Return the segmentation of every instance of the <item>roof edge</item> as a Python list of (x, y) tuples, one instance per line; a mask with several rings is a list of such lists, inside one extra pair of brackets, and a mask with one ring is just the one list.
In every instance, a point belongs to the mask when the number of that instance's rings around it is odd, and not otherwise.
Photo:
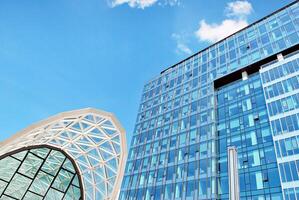
[[(10, 142), (16, 139), (24, 134), (29, 132), (39, 127), (45, 126), (45, 125), (60, 119), (61, 118), (70, 117), (74, 115), (86, 114), (91, 113), (102, 115), (107, 117), (111, 119), (115, 124), (121, 133), (122, 135), (126, 135), (126, 131), (125, 130), (118, 119), (117, 119), (113, 113), (94, 108), (90, 107), (86, 107), (88, 108), (79, 109), (68, 111), (61, 112), (57, 114), (51, 116), (45, 119), (36, 122), (19, 131), (3, 141), (0, 141), (0, 146), (1, 146)], [(125, 139), (126, 141), (126, 137), (122, 137)]]
[[(274, 11), (260, 19), (257, 20), (245, 27), (235, 32), (220, 40), (206, 47), (199, 51), (178, 62), (174, 64), (169, 67), (168, 67), (160, 72), (160, 75), (167, 71), (168, 70), (175, 67), (176, 66), (182, 63), (200, 53), (203, 52), (208, 49), (222, 42), (230, 37), (231, 37), (236, 34), (241, 32), (256, 24), (283, 10), (299, 2), (298, 0), (294, 0), (294, 1)], [(157, 78), (155, 77), (147, 82), (147, 83)]]

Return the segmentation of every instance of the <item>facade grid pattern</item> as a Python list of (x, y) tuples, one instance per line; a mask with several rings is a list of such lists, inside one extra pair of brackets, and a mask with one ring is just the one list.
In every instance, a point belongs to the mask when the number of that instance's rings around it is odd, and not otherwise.
[[(299, 2), (293, 3), (238, 32), (211, 46), (164, 71), (157, 77), (145, 84), (138, 113), (121, 190), (120, 199), (214, 199), (227, 198), (223, 192), (225, 186), (221, 183), (222, 171), (218, 168), (223, 159), (219, 154), (218, 116), (217, 91), (214, 84), (215, 80), (224, 77), (295, 46), (299, 44)], [(264, 104), (254, 108), (255, 112), (261, 112), (260, 120), (265, 120), (255, 128), (260, 139), (267, 139), (266, 145), (258, 144), (255, 148), (259, 151), (259, 155), (264, 156), (269, 153), (273, 144), (266, 105), (262, 87), (257, 87), (258, 97), (255, 92), (250, 98), (260, 98)], [(271, 177), (267, 177), (263, 183), (263, 188), (252, 187), (250, 192), (243, 194), (244, 199), (281, 199), (281, 190), (276, 181), (272, 187), (270, 181)], [(277, 173), (277, 162), (266, 163), (265, 158), (264, 161), (260, 160), (261, 165), (266, 164), (265, 169), (260, 165), (262, 177), (270, 172)], [(257, 81), (261, 78), (257, 75), (249, 79)], [(261, 175), (256, 175), (256, 181)], [(243, 148), (244, 154), (247, 148)], [(268, 136), (261, 136), (262, 133)], [(253, 118), (256, 113), (252, 113)], [(273, 196), (269, 195), (273, 191)]]
[[(45, 145), (58, 150), (66, 154), (78, 170), (77, 174), (80, 182), (81, 196), (83, 200), (104, 199), (114, 199), (118, 197), (120, 184), (122, 179), (126, 157), (126, 149), (125, 132), (115, 117), (110, 113), (89, 108), (78, 110), (62, 113), (43, 121), (29, 127), (0, 144), (0, 156), (6, 155), (24, 148), (33, 148)], [(52, 162), (60, 156), (54, 156), (52, 160), (47, 160), (46, 164)], [(60, 195), (53, 195), (59, 200), (64, 197)], [(30, 155), (32, 154), (30, 149)], [(9, 167), (13, 168), (13, 165)]]
[[(282, 188), (284, 192), (285, 199), (290, 199), (289, 191), (294, 191), (299, 185), (299, 179), (298, 175), (299, 167), (299, 160), (298, 149), (299, 143), (297, 143), (297, 138), (299, 134), (299, 95), (297, 74), (299, 73), (299, 51), (293, 55), (288, 56), (282, 60), (262, 68), (261, 71), (261, 75), (265, 91), (267, 97), (267, 106), (272, 127), (273, 139), (275, 143), (275, 148), (277, 156), (277, 161), (279, 168), (281, 183)], [(269, 88), (273, 88), (273, 92), (269, 91)], [(293, 199), (298, 199), (295, 195)]]
[(25, 150), (8, 156), (0, 160), (0, 184), (1, 188), (0, 195), (0, 199), (19, 199), (30, 200), (34, 199), (37, 200), (46, 199), (51, 200), (55, 199), (74, 200), (82, 199), (78, 176), (71, 161), (61, 152), (47, 148), (35, 148), (30, 150)]

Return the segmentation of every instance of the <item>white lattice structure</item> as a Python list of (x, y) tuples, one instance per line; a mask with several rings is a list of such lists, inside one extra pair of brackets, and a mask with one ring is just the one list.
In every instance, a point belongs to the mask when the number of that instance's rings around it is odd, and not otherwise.
[(126, 145), (125, 131), (113, 114), (90, 108), (78, 110), (62, 113), (40, 122), (29, 127), (5, 141), (0, 143), (0, 156), (21, 148), (32, 146), (47, 145), (57, 148), (66, 153), (76, 163), (83, 185), (83, 199), (89, 200), (112, 199), (117, 199), (121, 182), (123, 176), (127, 152)]

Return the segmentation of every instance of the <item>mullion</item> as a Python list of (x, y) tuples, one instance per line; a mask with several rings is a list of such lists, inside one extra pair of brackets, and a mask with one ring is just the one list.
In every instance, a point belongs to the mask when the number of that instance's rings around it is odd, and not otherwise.
[(23, 176), (29, 179), (33, 180), (34, 179), (30, 177), (25, 174), (23, 174), (17, 171), (16, 174)]
[(18, 158), (13, 156), (14, 155), (10, 155), (10, 156), (7, 157), (11, 157), (21, 162), (22, 163), (26, 156), (26, 154), (22, 160)]
[[(58, 173), (54, 176), (46, 171), (42, 170), (42, 168), (46, 162), (46, 161), (51, 153), (51, 152), (55, 151), (57, 151), (52, 149), (48, 148), (50, 150), (47, 154), (45, 158), (43, 158), (36, 154), (30, 151), (31, 150), (35, 148), (27, 150), (25, 155), (23, 159), (19, 159), (12, 156), (14, 155), (9, 155), (9, 157), (16, 160), (20, 162), (18, 167), (17, 168), (14, 172), (12, 177), (8, 182), (0, 178), (0, 180), (6, 183), (8, 183), (7, 184), (4, 189), (2, 194), (1, 194), (0, 198), (4, 196), (10, 197), (10, 198), (18, 200), (18, 199), (9, 195), (5, 193), (12, 180), (16, 177), (16, 173), (17, 174), (26, 178), (30, 180), (31, 181), (27, 189), (24, 194), (20, 199), (24, 199), (25, 197), (29, 192), (42, 198), (42, 199), (46, 199), (45, 198), (49, 192), (50, 189), (61, 192), (64, 196), (61, 198), (65, 198), (66, 194), (71, 186), (80, 189), (80, 194), (79, 199), (82, 199), (81, 188), (73, 184), (74, 178), (78, 175), (77, 172), (73, 172), (68, 169), (67, 169), (62, 165), (68, 160), (69, 160), (65, 155), (65, 157), (60, 166), (58, 170)], [(30, 153), (40, 159), (42, 159), (42, 161), (38, 169), (35, 174), (32, 178), (25, 174), (22, 174), (19, 170), (29, 154)], [(48, 189), (47, 190), (44, 195), (38, 194), (38, 193), (31, 190), (30, 189), (33, 184), (33, 183), (40, 171), (44, 173), (48, 176), (53, 178), (49, 185)], [(53, 185), (55, 181), (58, 177), (60, 170), (64, 170), (72, 176), (69, 183), (66, 188), (65, 192), (62, 191), (53, 187)]]
[[(45, 199), (45, 198), (47, 195), (50, 189), (51, 188), (57, 190), (58, 191), (60, 191), (56, 189), (52, 187), (52, 186), (56, 179), (63, 165), (63, 164), (67, 158), (66, 156), (60, 167), (57, 174), (55, 175), (51, 183), (48, 188), (48, 189), (45, 194), (43, 199)], [(50, 156), (50, 153), (49, 154)]]
[(72, 181), (71, 185), (79, 189), (81, 188), (77, 186), (73, 184), (73, 183)]
[[(65, 193), (65, 192), (59, 189), (52, 187), (54, 189), (63, 193)], [(72, 180), (74, 176), (75, 175), (72, 175)], [(69, 183), (69, 184), (70, 185), (72, 182)], [(60, 170), (63, 169), (62, 167)]]
[[(19, 161), (21, 161), (22, 164), (23, 162), (26, 158), (28, 153), (30, 152), (27, 150), (26, 154), (23, 158), (23, 159), (20, 160), (20, 159), (13, 157), (13, 155), (8, 156), (11, 157)], [(20, 153), (20, 152), (19, 151), (19, 153)]]
[(77, 174), (73, 172), (63, 167), (64, 162), (62, 165), (62, 169), (63, 169), (68, 172), (74, 175)]
[[(65, 193), (66, 193), (66, 192), (69, 187), (69, 185), (71, 185), (73, 180), (75, 176), (75, 174), (72, 174), (72, 177), (70, 183), (69, 183), (67, 188), (65, 192), (58, 189), (57, 190), (62, 192)], [(61, 168), (61, 169), (65, 170), (62, 168)], [(54, 187), (53, 189), (55, 189)]]
[[(77, 176), (73, 174), (73, 176), (64, 194), (62, 200), (64, 198), (68, 191), (68, 190), (72, 184), (74, 179), (74, 178)], [(80, 196), (81, 196), (81, 195), (80, 194)]]
[[(26, 193), (27, 194), (29, 192), (30, 192), (42, 198), (43, 198), (43, 196), (39, 194), (28, 189)], [(25, 196), (23, 198), (26, 196), (25, 194)]]
[(0, 176), (0, 181), (2, 181), (6, 183), (10, 183), (6, 181), (7, 180), (1, 179), (1, 178)]
[[(51, 177), (55, 177), (55, 175), (53, 175), (46, 171), (42, 169), (39, 170), (47, 174), (48, 175), (53, 176)], [(49, 153), (45, 159), (45, 161), (48, 157), (50, 153)], [(61, 167), (65, 161), (66, 160), (63, 161)], [(51, 151), (50, 150), (50, 152), (51, 152)], [(72, 172), (71, 171), (71, 173), (72, 173)]]
[[(42, 158), (42, 157), (38, 155), (33, 152), (30, 151), (30, 153), (34, 155), (39, 158), (44, 160), (45, 158)], [(46, 156), (46, 159), (47, 158), (51, 151), (49, 151)]]
[[(47, 157), (45, 158), (43, 159), (44, 158), (40, 158), (44, 160), (42, 161), (41, 166), (40, 164), (39, 168), (33, 178), (31, 178), (32, 180), (25, 194), (22, 199), (23, 199), (26, 194), (28, 191), (32, 192), (30, 189), (30, 188), (32, 185), (37, 176), (37, 175), (46, 161), (48, 157), (48, 156), (50, 153), (49, 154), (48, 152)], [(27, 151), (29, 152), (34, 155), (36, 154), (31, 153), (33, 152)], [(51, 152), (50, 150), (49, 152)]]
[[(80, 190), (80, 195), (79, 200), (82, 200), (82, 195), (84, 194), (81, 194), (81, 190), (80, 187), (77, 186), (73, 184), (73, 181), (76, 176), (76, 174), (73, 178), (73, 179), (70, 185), (69, 186), (69, 187), (72, 186)], [(70, 188), (67, 188), (66, 193), (67, 191), (67, 190)], [(65, 195), (64, 196), (65, 198)]]
[[(61, 193), (66, 193), (56, 188), (52, 187), (49, 187), (52, 189), (57, 191)], [(64, 196), (64, 195), (63, 194), (63, 196)]]
[(50, 173), (45, 171), (41, 169), (40, 171), (41, 171), (48, 175), (52, 177), (54, 177), (54, 175), (50, 174)]
[[(6, 196), (13, 199), (18, 200), (18, 199), (7, 194), (4, 195)], [(3, 196), (2, 194), (2, 196), (1, 199)]]
[[(2, 195), (0, 197), (1, 197), (5, 194), (6, 190), (15, 176), (20, 168), (24, 160), (27, 156), (29, 152), (30, 151), (27, 151), (25, 156), (24, 157), (23, 161), (19, 164), (18, 168), (15, 170), (14, 174), (11, 179), (10, 179), (8, 183), (3, 191)], [(12, 156), (8, 156), (10, 157), (14, 159), (16, 159), (12, 157)]]
[[(45, 173), (50, 175), (54, 177), (56, 177), (63, 165), (63, 164), (67, 158), (66, 156), (63, 161), (62, 161), (60, 166), (59, 167), (58, 173), (54, 175), (50, 174), (51, 173), (44, 171), (42, 168), (41, 171), (45, 172)], [(48, 156), (49, 158), (50, 153), (49, 153), (45, 160), (47, 160)], [(57, 150), (52, 150), (49, 152), (55, 151)]]

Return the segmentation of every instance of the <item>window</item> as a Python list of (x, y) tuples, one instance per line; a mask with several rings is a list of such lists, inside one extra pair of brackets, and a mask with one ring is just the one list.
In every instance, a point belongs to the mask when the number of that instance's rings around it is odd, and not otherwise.
[(244, 112), (252, 109), (252, 106), (251, 99), (249, 98), (242, 101), (242, 111)]
[(207, 180), (205, 179), (201, 179), (199, 182), (199, 196), (203, 196), (207, 195)]
[(182, 145), (186, 145), (186, 141), (187, 135), (185, 131), (183, 134), (182, 132), (179, 136), (179, 145), (181, 146)]
[(189, 153), (189, 159), (196, 158), (196, 154), (199, 152), (199, 148), (197, 144), (193, 145), (192, 145), (188, 148), (190, 148)]
[(187, 175), (189, 177), (194, 177), (197, 169), (196, 168), (196, 162), (195, 161), (193, 162), (189, 162), (188, 166)]
[(175, 186), (175, 198), (177, 199), (178, 198), (182, 198), (183, 190), (182, 192), (183, 184), (181, 183), (176, 183)]
[(238, 104), (233, 104), (229, 106), (229, 115), (232, 116), (240, 113), (239, 112)]
[(174, 166), (171, 166), (167, 168), (166, 179), (168, 181), (173, 179), (175, 173), (175, 169)]
[(196, 192), (195, 187), (195, 181), (188, 181), (186, 184), (186, 191), (187, 189), (186, 194), (186, 198), (192, 200), (195, 198), (195, 190)]
[(239, 118), (235, 118), (237, 119), (232, 119), (230, 122), (230, 128), (232, 132), (240, 130), (239, 129), (239, 127), (240, 123)]
[(172, 185), (171, 184), (167, 184), (165, 187), (164, 198), (166, 200), (170, 200), (172, 195)]
[(169, 151), (168, 156), (168, 163), (173, 163), (175, 160), (175, 156), (176, 158), (175, 154), (175, 150), (171, 150), (173, 151)]
[(199, 162), (199, 170), (200, 174), (206, 174), (207, 172), (207, 160), (205, 159), (201, 159)]
[(185, 118), (181, 120), (180, 129), (181, 131), (186, 130), (189, 126), (189, 119), (187, 118)]
[(157, 177), (157, 182), (162, 182), (163, 180), (164, 174), (164, 170), (165, 169), (161, 168), (159, 170), (158, 168)]
[(181, 164), (177, 166), (176, 178), (180, 179), (183, 178), (184, 178), (185, 171), (184, 168), (184, 164)]
[(257, 150), (252, 151), (248, 152), (248, 162), (249, 166), (253, 166), (251, 167), (257, 166), (261, 164), (260, 162), (260, 158), (259, 151)]
[(251, 132), (246, 133), (246, 145), (249, 146), (247, 147), (252, 146), (257, 144), (257, 139), (255, 131), (251, 131)]
[(197, 135), (197, 131), (198, 130), (194, 129), (190, 131), (189, 136), (190, 142), (195, 142), (196, 140)]
[(265, 149), (264, 151), (265, 155), (266, 163), (272, 163), (276, 162), (275, 152), (273, 147), (271, 146), (266, 148)]
[(190, 128), (196, 127), (197, 123), (197, 120), (196, 115), (192, 115), (190, 118)]
[(161, 153), (159, 159), (159, 165), (162, 166), (163, 166), (166, 160), (166, 153)]
[(263, 189), (263, 182), (262, 173), (258, 171), (259, 172), (251, 172), (250, 175), (250, 184), (251, 190), (254, 190)]
[(200, 157), (202, 158), (207, 156), (207, 142), (202, 142), (204, 143), (200, 143)]

